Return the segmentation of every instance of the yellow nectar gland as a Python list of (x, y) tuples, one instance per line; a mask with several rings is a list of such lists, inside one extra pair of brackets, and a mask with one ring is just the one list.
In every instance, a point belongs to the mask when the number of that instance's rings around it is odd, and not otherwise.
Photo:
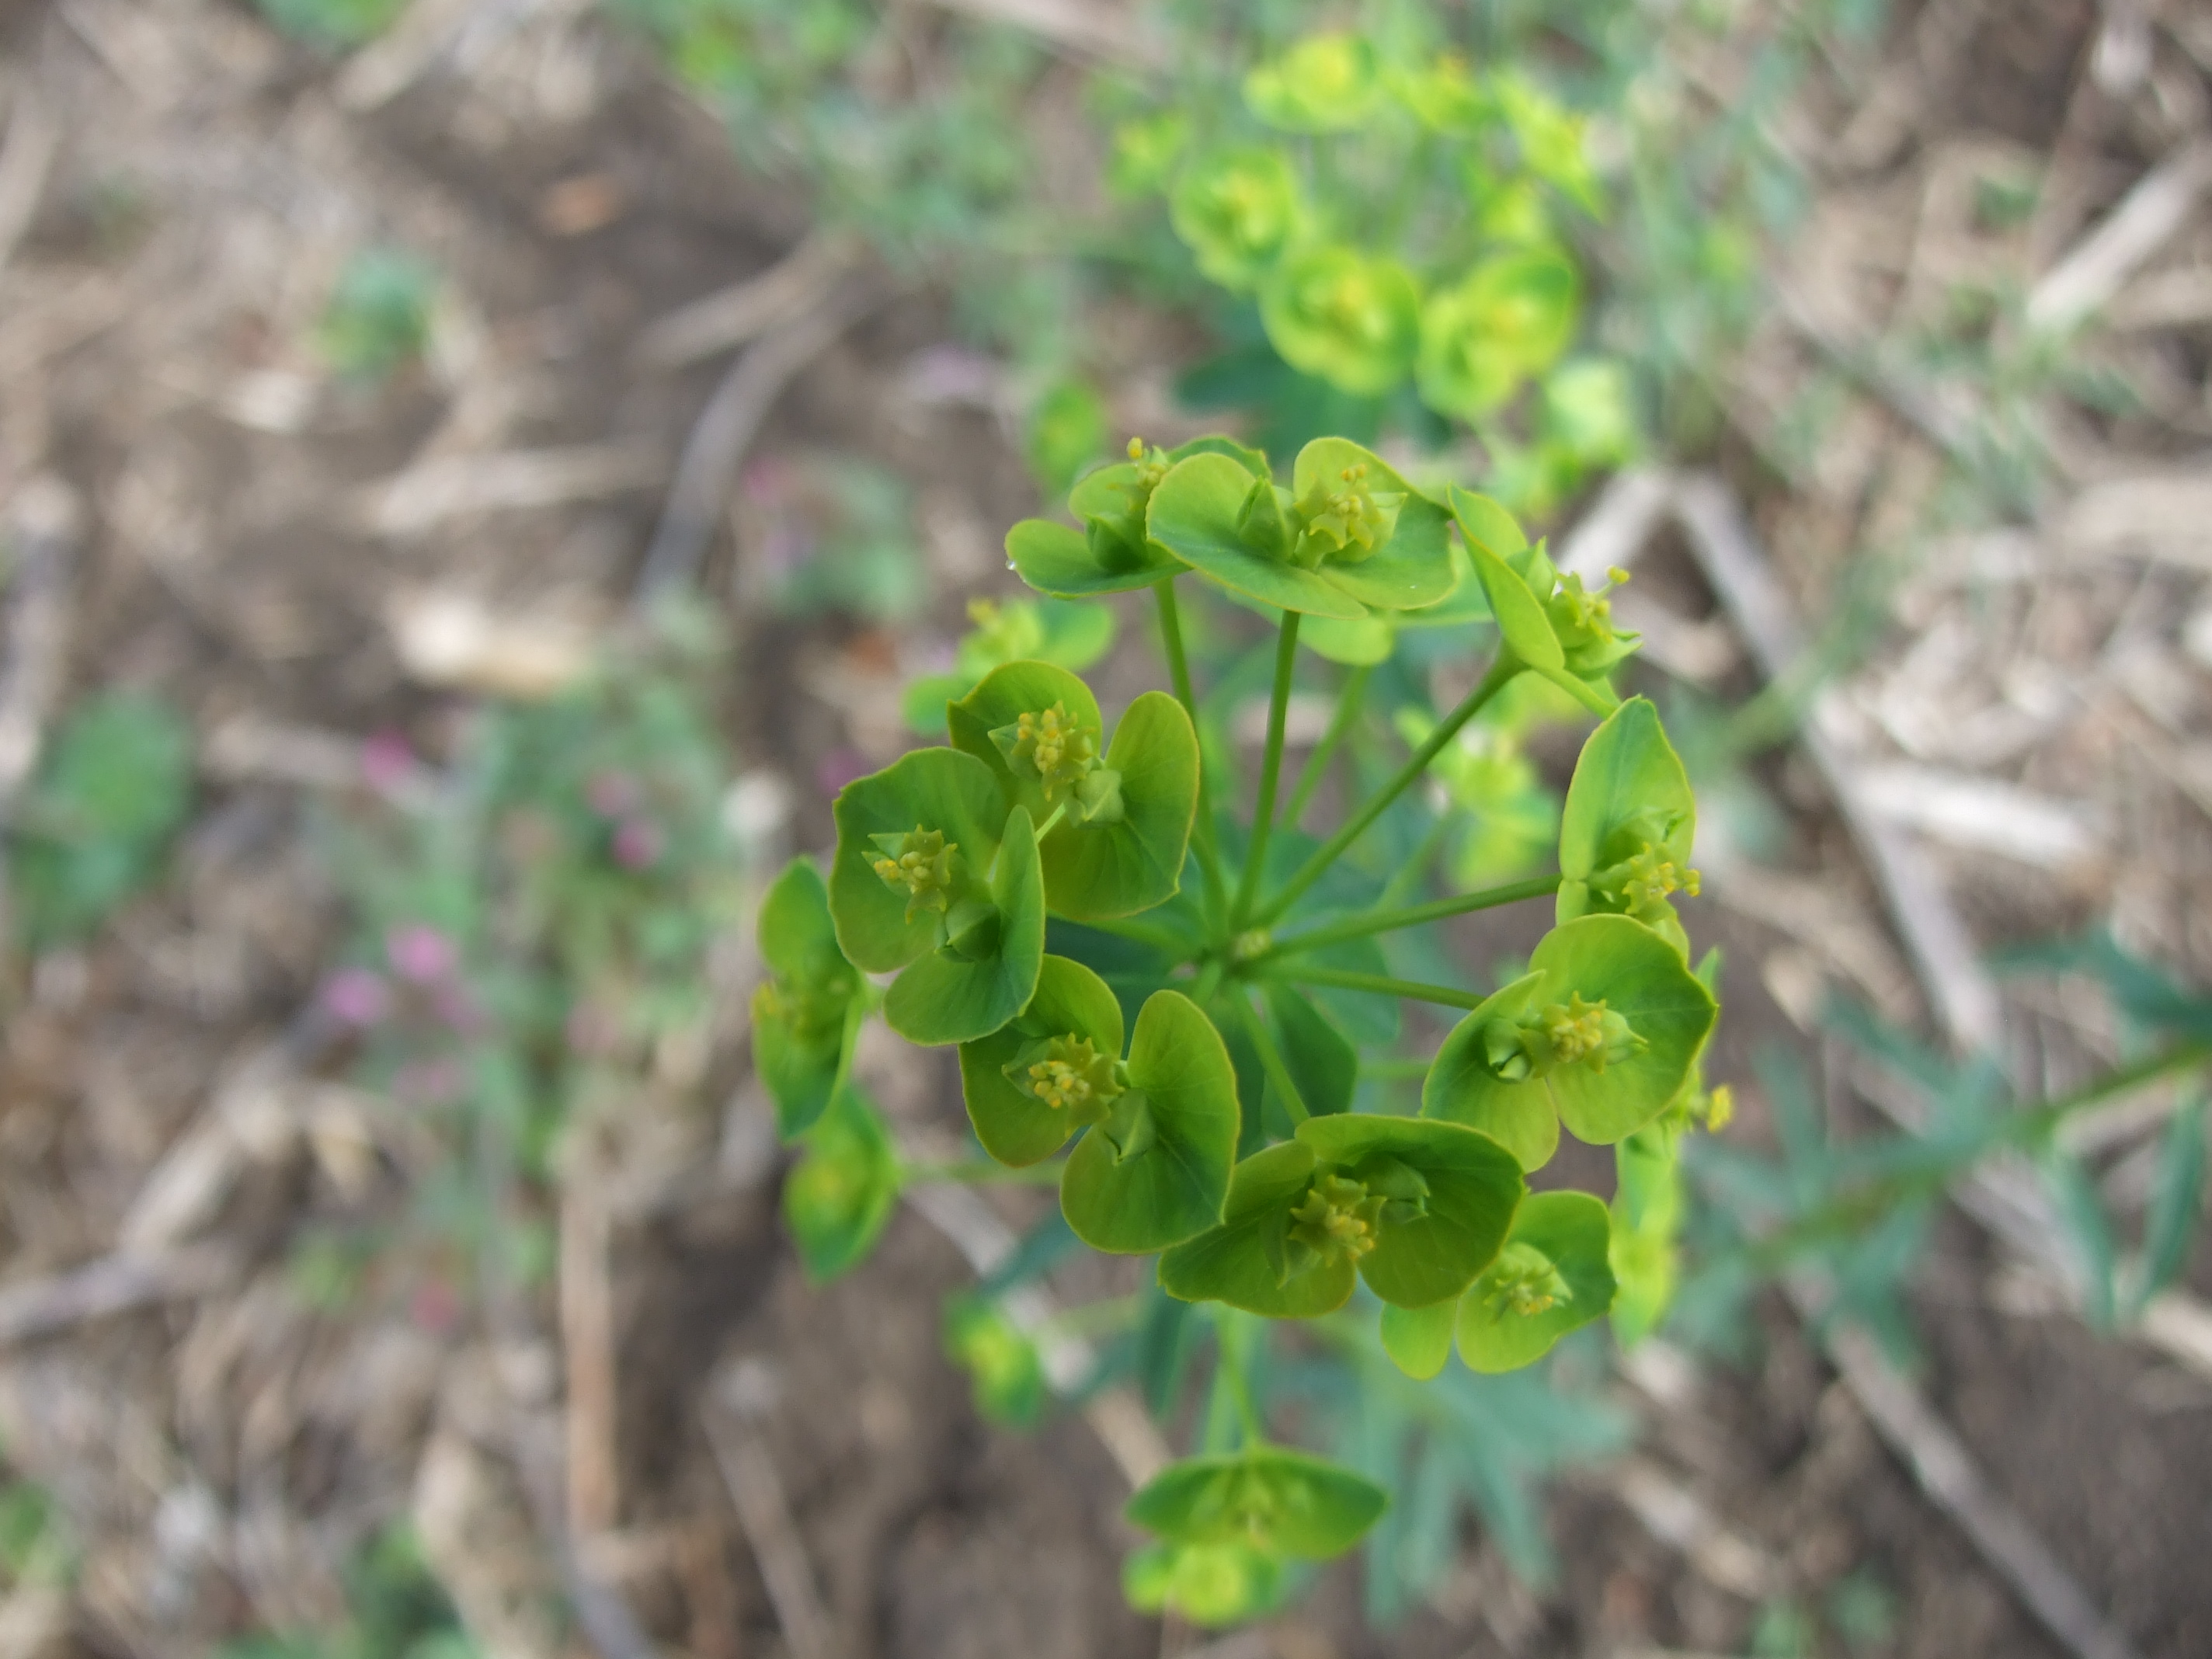
[(1050, 1109), (1087, 1116), (1119, 1097), (1125, 1091), (1117, 1079), (1114, 1057), (1098, 1052), (1090, 1039), (1070, 1035), (1050, 1039), (1042, 1055), (1026, 1066), (1027, 1091)]
[(1483, 1302), (1494, 1316), (1534, 1316), (1573, 1300), (1572, 1292), (1551, 1258), (1532, 1245), (1516, 1242), (1505, 1246), (1487, 1276)]
[(1679, 891), (1692, 897), (1699, 895), (1701, 878), (1698, 870), (1676, 864), (1663, 847), (1646, 842), (1640, 851), (1608, 872), (1608, 885), (1616, 886), (1630, 912), (1641, 912)]
[[(1555, 623), (1601, 641), (1612, 635), (1609, 589), (1595, 593), (1585, 592), (1581, 575), (1571, 573), (1560, 577), (1560, 586), (1550, 606)], [(1626, 572), (1613, 571), (1616, 580), (1625, 579)]]
[(1056, 702), (1047, 710), (1022, 713), (1012, 726), (994, 729), (990, 737), (1011, 764), (1025, 762), (1035, 769), (1047, 804), (1054, 804), (1062, 794), (1082, 782), (1099, 764), (1097, 734), (1072, 718), (1063, 702)]
[(911, 834), (879, 835), (871, 837), (883, 854), (870, 860), (871, 867), (887, 886), (907, 892), (906, 920), (911, 922), (921, 911), (944, 913), (948, 909), (951, 879), (951, 861), (958, 843), (946, 842), (942, 832), (927, 830), (918, 824)]
[(1360, 1182), (1332, 1174), (1318, 1177), (1290, 1215), (1291, 1237), (1332, 1261), (1342, 1258), (1356, 1261), (1374, 1249), (1377, 1241), (1376, 1229), (1385, 1200), (1381, 1195), (1372, 1195)]
[(1538, 1025), (1557, 1063), (1589, 1062), (1595, 1070), (1603, 1071), (1613, 1042), (1613, 1034), (1608, 1029), (1607, 1004), (1603, 999), (1587, 1004), (1578, 993), (1573, 993), (1568, 1005), (1550, 1005), (1538, 1015)]
[(1298, 507), (1307, 535), (1341, 553), (1357, 546), (1356, 559), (1375, 553), (1393, 535), (1403, 495), (1393, 491), (1378, 495), (1367, 486), (1368, 466), (1363, 462), (1341, 470), (1337, 489), (1318, 481)]

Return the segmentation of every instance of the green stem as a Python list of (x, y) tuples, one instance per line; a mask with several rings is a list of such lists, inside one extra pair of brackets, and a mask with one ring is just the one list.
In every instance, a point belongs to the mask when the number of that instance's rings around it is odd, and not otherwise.
[(1422, 776), (1435, 757), (1503, 686), (1521, 672), (1522, 664), (1505, 648), (1475, 689), (1438, 725), (1401, 770), (1322, 845), (1252, 920), (1255, 926), (1269, 926), (1364, 834), (1402, 792)]
[(1042, 824), (1037, 827), (1033, 834), (1036, 842), (1041, 844), (1046, 837), (1064, 819), (1068, 804), (1063, 801), (1055, 806)]
[(1484, 910), (1555, 892), (1564, 878), (1553, 874), (1402, 908), (1376, 909), (1282, 939), (1249, 961), (1255, 965), (1294, 952), (1317, 949), (1357, 939), (1413, 927), (1458, 915)]
[(1279, 1093), (1294, 1125), (1309, 1121), (1310, 1115), (1281, 1054), (1263, 1023), (1247, 1000), (1247, 994), (1240, 988), (1231, 992), (1229, 1000), (1258, 1053), (1265, 1075)]
[(1476, 993), (1382, 975), (1299, 966), (1290, 968), (1273, 975), (1297, 984), (1366, 992), (1471, 1010), (1486, 1000)]
[(1302, 613), (1285, 611), (1279, 634), (1265, 750), (1250, 840), (1231, 915), (1231, 933), (1237, 931), (1255, 898), (1273, 825), (1279, 779), (1288, 704), (1294, 678), (1296, 645)]
[(1366, 665), (1355, 667), (1340, 692), (1337, 710), (1323, 738), (1308, 758), (1282, 815), (1282, 822), (1295, 829), (1363, 707), (1365, 689), (1373, 670)]
[(1172, 576), (1153, 585), (1163, 641), (1176, 696), (1190, 720), (1200, 749), (1199, 788), (1193, 839), (1205, 884), (1208, 919), (1218, 926), (1227, 915), (1226, 888), (1222, 878), (1204, 755), (1202, 728), (1182, 632)]
[(1386, 1056), (1378, 1059), (1363, 1060), (1359, 1065), (1362, 1078), (1378, 1081), (1403, 1080), (1425, 1077), (1432, 1068), (1433, 1060), (1415, 1056)]
[(1251, 1342), (1256, 1338), (1264, 1340), (1263, 1328), (1251, 1317), (1225, 1308), (1218, 1318), (1221, 1364), (1248, 1445), (1263, 1445), (1267, 1439), (1264, 1421), (1251, 1388)]
[(970, 1159), (941, 1163), (905, 1164), (900, 1169), (902, 1184), (939, 1183), (981, 1184), (1049, 1185), (1057, 1183), (1066, 1162), (1061, 1158), (1020, 1167), (1007, 1166), (988, 1159)]
[(1189, 994), (1191, 1000), (1203, 1009), (1208, 1006), (1219, 987), (1224, 973), (1224, 965), (1218, 957), (1202, 963), (1194, 979)]

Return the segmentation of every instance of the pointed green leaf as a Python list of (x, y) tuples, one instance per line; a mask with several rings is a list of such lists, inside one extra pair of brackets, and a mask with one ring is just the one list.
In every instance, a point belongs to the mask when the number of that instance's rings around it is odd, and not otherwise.
[(1525, 1189), (1519, 1168), (1510, 1152), (1485, 1134), (1448, 1122), (1360, 1115), (1313, 1119), (1298, 1127), (1297, 1140), (1313, 1148), (1321, 1164), (1386, 1200), (1373, 1228), (1374, 1246), (1358, 1258), (1358, 1271), (1371, 1290), (1386, 1302), (1409, 1308), (1425, 1307), (1462, 1292), (1497, 1255)]
[(953, 848), (955, 886), (963, 893), (985, 888), (1006, 814), (1001, 792), (989, 769), (975, 757), (948, 748), (915, 750), (884, 769), (849, 784), (832, 804), (838, 840), (828, 887), (837, 943), (849, 960), (868, 973), (894, 971), (937, 948), (945, 939), (945, 913), (927, 908), (910, 910), (908, 894), (886, 884), (874, 866), (883, 851), (871, 837), (902, 835), (921, 827), (942, 835)]
[(1110, 988), (1091, 969), (1067, 958), (1047, 955), (1042, 964), (1035, 994), (1018, 1017), (990, 1036), (960, 1044), (959, 1060), (965, 1103), (978, 1139), (994, 1159), (1015, 1167), (1034, 1164), (1051, 1155), (1085, 1123), (1065, 1107), (1054, 1108), (1010, 1079), (1006, 1070), (1027, 1047), (1057, 1037), (1077, 1037), (1091, 1044), (1095, 1052), (1118, 1062), (1123, 1051), (1123, 1022), (1119, 1003)]
[(900, 1189), (899, 1164), (889, 1133), (874, 1107), (858, 1089), (848, 1085), (838, 1090), (829, 1109), (803, 1139), (804, 1155), (784, 1181), (781, 1206), (809, 1280), (818, 1285), (839, 1275), (861, 1261), (872, 1249), (896, 1205)]
[(1171, 1541), (1189, 1544), (1243, 1543), (1274, 1553), (1318, 1560), (1334, 1557), (1356, 1544), (1389, 1506), (1388, 1492), (1357, 1472), (1291, 1449), (1262, 1445), (1231, 1455), (1189, 1458), (1168, 1466), (1133, 1495), (1123, 1512), (1130, 1522)]
[(1178, 462), (1152, 493), (1148, 519), (1150, 536), (1177, 557), (1228, 587), (1276, 608), (1346, 619), (1359, 619), (1369, 614), (1364, 604), (1320, 574), (1250, 544), (1239, 529), (1239, 519), (1255, 480), (1255, 475), (1230, 456), (1206, 452)]
[(1268, 981), (1264, 987), (1268, 1012), (1286, 1062), (1309, 1111), (1318, 1116), (1349, 1111), (1358, 1081), (1358, 1061), (1357, 1050), (1301, 992), (1285, 981)]
[(987, 893), (997, 915), (989, 942), (966, 954), (953, 946), (935, 950), (909, 964), (892, 984), (884, 1004), (884, 1018), (893, 1029), (919, 1045), (941, 1045), (970, 1041), (993, 1033), (1015, 1017), (1031, 999), (1041, 970), (1046, 916), (1042, 875), (1032, 825), (1026, 810), (1018, 806), (1008, 817)]
[(2203, 1206), (2206, 1158), (2206, 1105), (2201, 1100), (2185, 1100), (2163, 1134), (2144, 1224), (2142, 1273), (2136, 1309), (2174, 1283), (2186, 1265), (2189, 1249)]
[(1381, 1313), (1381, 1338), (1385, 1352), (1402, 1372), (1416, 1380), (1427, 1381), (1440, 1374), (1449, 1357), (1460, 1307), (1458, 1298), (1449, 1298), (1421, 1309), (1404, 1308), (1386, 1303)]
[(1448, 492), (1453, 514), (1467, 542), (1474, 572), (1508, 648), (1522, 662), (1536, 670), (1562, 668), (1564, 652), (1544, 609), (1543, 599), (1510, 565), (1496, 544), (1510, 539), (1524, 544), (1518, 528), (1495, 503), (1452, 484)]
[(1595, 1196), (1580, 1192), (1556, 1191), (1531, 1194), (1522, 1204), (1498, 1258), (1459, 1303), (1458, 1340), (1462, 1357), (1477, 1372), (1497, 1373), (1519, 1369), (1541, 1358), (1566, 1334), (1603, 1316), (1613, 1304), (1616, 1286), (1608, 1261), (1612, 1230), (1606, 1205)]
[(1264, 1150), (1237, 1164), (1219, 1225), (1165, 1252), (1158, 1267), (1158, 1281), (1169, 1293), (1188, 1301), (1219, 1300), (1237, 1308), (1276, 1318), (1310, 1317), (1333, 1311), (1349, 1298), (1356, 1281), (1356, 1269), (1348, 1256), (1317, 1257), (1287, 1271), (1284, 1245), (1290, 1212), (1312, 1185), (1318, 1163), (1310, 1146), (1295, 1139)]
[(1113, 1115), (1085, 1133), (1071, 1157), (1061, 1182), (1061, 1207), (1073, 1231), (1094, 1248), (1114, 1253), (1142, 1254), (1176, 1244), (1213, 1227), (1224, 1213), (1240, 1125), (1235, 1075), (1221, 1038), (1202, 1011), (1177, 991), (1159, 991), (1148, 999), (1138, 1016), (1127, 1062), (1129, 1091), (1115, 1103)]

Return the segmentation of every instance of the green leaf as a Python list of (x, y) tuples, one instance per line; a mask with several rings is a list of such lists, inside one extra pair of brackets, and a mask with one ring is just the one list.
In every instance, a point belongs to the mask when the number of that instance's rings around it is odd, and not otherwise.
[(1561, 669), (1565, 661), (1563, 649), (1545, 610), (1543, 599), (1507, 562), (1510, 554), (1527, 546), (1516, 523), (1495, 502), (1453, 485), (1447, 489), (1450, 507), (1468, 544), (1474, 572), (1508, 648), (1522, 662), (1538, 671)]
[(829, 883), (830, 905), (838, 944), (848, 959), (867, 973), (893, 972), (939, 947), (945, 939), (945, 909), (910, 908), (908, 895), (887, 884), (873, 866), (883, 853), (871, 837), (905, 834), (920, 827), (941, 834), (955, 848), (955, 896), (972, 894), (985, 886), (1006, 815), (1001, 791), (990, 769), (975, 757), (936, 747), (909, 753), (887, 769), (850, 783), (832, 803), (838, 838)]
[(1275, 60), (1257, 65), (1247, 74), (1243, 88), (1246, 105), (1261, 121), (1283, 131), (1306, 134), (1358, 131), (1372, 118), (1382, 89), (1372, 47), (1360, 35), (1334, 31), (1307, 35)]
[(1559, 857), (1563, 879), (1557, 902), (1557, 917), (1563, 921), (1593, 912), (1629, 915), (1660, 931), (1687, 957), (1689, 943), (1668, 898), (1675, 890), (1696, 891), (1696, 874), (1688, 866), (1695, 835), (1696, 804), (1685, 769), (1663, 732), (1656, 710), (1647, 698), (1626, 701), (1586, 740), (1568, 790), (1561, 824)]
[(991, 1422), (1017, 1427), (1032, 1426), (1042, 1414), (1047, 1392), (1042, 1361), (1035, 1340), (1012, 1322), (995, 1300), (965, 1296), (948, 1299), (944, 1311), (943, 1334), (946, 1354), (970, 1376), (974, 1403), (980, 1416)]
[[(994, 671), (947, 713), (953, 744), (990, 766), (1009, 805), (1021, 804), (1041, 823), (1063, 802), (1069, 809), (1042, 842), (1041, 853), (1048, 905), (1057, 914), (1078, 921), (1120, 916), (1152, 908), (1178, 891), (1198, 801), (1199, 755), (1194, 732), (1177, 702), (1162, 692), (1146, 692), (1133, 703), (1101, 755), (1101, 720), (1094, 697), (1078, 678), (1044, 663), (1015, 663)], [(1055, 708), (1070, 720), (1093, 760), (1064, 760), (1055, 778), (1047, 781), (1033, 762), (993, 735), (1014, 732), (1025, 714), (1035, 720)], [(1101, 787), (1111, 802), (1095, 810), (1085, 790)]]
[(2185, 1100), (2164, 1133), (2144, 1225), (2143, 1275), (2136, 1309), (2176, 1281), (2185, 1267), (2203, 1205), (2206, 1158), (2206, 1106), (2201, 1099)]
[(1247, 1544), (1235, 1540), (1206, 1545), (1156, 1544), (1133, 1553), (1125, 1562), (1122, 1589), (1131, 1607), (1144, 1613), (1171, 1611), (1196, 1626), (1210, 1628), (1240, 1623), (1270, 1612), (1280, 1603), (1285, 1589), (1283, 1560)]
[(1519, 1167), (1509, 1152), (1488, 1137), (1455, 1124), (1414, 1119), (1349, 1115), (1310, 1120), (1297, 1130), (1297, 1141), (1313, 1147), (1321, 1164), (1386, 1200), (1374, 1227), (1374, 1247), (1358, 1258), (1358, 1273), (1383, 1301), (1408, 1308), (1425, 1307), (1462, 1292), (1498, 1253), (1525, 1190)]
[(848, 1271), (868, 1255), (896, 1203), (900, 1189), (900, 1166), (888, 1131), (876, 1109), (856, 1087), (848, 1085), (838, 1091), (830, 1107), (803, 1139), (804, 1155), (784, 1181), (782, 1210), (810, 1281), (818, 1285)]
[(1476, 1372), (1496, 1373), (1519, 1369), (1541, 1358), (1565, 1334), (1605, 1315), (1614, 1302), (1615, 1281), (1608, 1262), (1612, 1229), (1606, 1204), (1588, 1193), (1558, 1191), (1532, 1194), (1522, 1203), (1498, 1258), (1459, 1303), (1458, 1341), (1462, 1359)]
[(1069, 1159), (1060, 1188), (1062, 1210), (1072, 1229), (1093, 1249), (1138, 1255), (1176, 1245), (1216, 1225), (1229, 1193), (1240, 1121), (1234, 1072), (1220, 1036), (1198, 1006), (1176, 991), (1154, 992), (1138, 1015), (1127, 1061), (1128, 1091), (1115, 1102), (1111, 1117), (1087, 1131)]
[(1389, 1495), (1382, 1488), (1352, 1470), (1291, 1449), (1261, 1444), (1231, 1455), (1188, 1458), (1168, 1466), (1132, 1496), (1123, 1512), (1129, 1521), (1172, 1542), (1197, 1545), (1240, 1543), (1272, 1553), (1321, 1560), (1340, 1554), (1357, 1543), (1389, 1506)]
[(1459, 1299), (1451, 1297), (1424, 1308), (1403, 1308), (1386, 1303), (1381, 1313), (1381, 1340), (1386, 1352), (1401, 1371), (1418, 1381), (1426, 1381), (1439, 1375), (1449, 1359), (1459, 1313)]
[(1357, 558), (1325, 556), (1322, 573), (1341, 589), (1370, 605), (1389, 611), (1411, 611), (1437, 603), (1450, 595), (1455, 580), (1449, 545), (1449, 514), (1371, 451), (1341, 438), (1319, 438), (1302, 447), (1294, 466), (1291, 491), (1294, 501), (1304, 505), (1317, 492), (1337, 489), (1347, 471), (1358, 469), (1368, 489), (1403, 497), (1387, 540), (1370, 556)]
[(1042, 962), (1046, 907), (1037, 849), (1028, 811), (1018, 805), (1008, 817), (988, 886), (988, 902), (997, 913), (982, 924), (986, 942), (974, 946), (956, 942), (914, 961), (895, 980), (884, 1000), (884, 1018), (893, 1029), (919, 1045), (942, 1045), (969, 1041), (994, 1032), (1019, 1013), (1033, 995)]
[(1017, 1168), (1036, 1163), (1054, 1153), (1089, 1120), (1065, 1107), (1054, 1108), (1014, 1082), (1006, 1073), (1024, 1049), (1054, 1038), (1076, 1037), (1090, 1043), (1097, 1053), (1118, 1062), (1122, 1055), (1124, 1030), (1121, 1006), (1111, 988), (1088, 967), (1064, 957), (1047, 955), (1042, 963), (1035, 994), (1018, 1017), (990, 1036), (960, 1044), (959, 1060), (966, 1108), (979, 1140), (993, 1158)]
[(1423, 400), (1437, 411), (1472, 421), (1490, 414), (1510, 400), (1525, 380), (1555, 361), (1571, 340), (1579, 309), (1580, 277), (1571, 259), (1555, 248), (1509, 252), (1483, 263), (1459, 284), (1431, 295), (1419, 312), (1417, 381)]
[(1351, 1297), (1357, 1270), (1349, 1256), (1317, 1257), (1292, 1273), (1283, 1266), (1287, 1216), (1312, 1185), (1319, 1163), (1310, 1146), (1296, 1139), (1267, 1148), (1236, 1164), (1219, 1225), (1166, 1251), (1158, 1266), (1158, 1282), (1169, 1293), (1186, 1301), (1219, 1300), (1237, 1308), (1276, 1318), (1310, 1318), (1333, 1311)]
[(1250, 289), (1298, 235), (1308, 221), (1309, 210), (1295, 173), (1284, 155), (1270, 149), (1249, 146), (1199, 158), (1176, 181), (1170, 199), (1170, 221), (1177, 236), (1193, 251), (1202, 274), (1236, 292)]
[(1358, 1059), (1356, 1048), (1300, 991), (1285, 981), (1270, 981), (1263, 985), (1267, 1008), (1286, 1062), (1309, 1111), (1318, 1116), (1350, 1111), (1358, 1081)]
[(1177, 463), (1153, 492), (1147, 520), (1150, 536), (1182, 560), (1232, 590), (1279, 609), (1350, 620), (1366, 617), (1366, 605), (1318, 573), (1289, 562), (1286, 557), (1249, 544), (1238, 526), (1247, 500), (1261, 480), (1230, 456), (1203, 453)]
[(1400, 384), (1413, 368), (1421, 341), (1422, 308), (1419, 289), (1412, 274), (1393, 258), (1371, 256), (1347, 245), (1322, 245), (1289, 254), (1269, 275), (1261, 290), (1261, 314), (1270, 342), (1290, 366), (1355, 396), (1376, 396)]
[[(1525, 1168), (1541, 1167), (1556, 1145), (1556, 1128), (1546, 1121), (1553, 1112), (1581, 1139), (1601, 1146), (1616, 1143), (1657, 1115), (1678, 1095), (1713, 1025), (1717, 1004), (1669, 942), (1653, 930), (1626, 917), (1595, 915), (1562, 923), (1546, 936), (1531, 956), (1531, 974), (1485, 1000), (1446, 1036), (1424, 1085), (1422, 1115), (1482, 1128), (1511, 1148)], [(1546, 1032), (1555, 1030), (1565, 1042), (1590, 1041), (1587, 1052), (1545, 1057)]]
[(156, 877), (170, 842), (190, 811), (192, 779), (191, 733), (185, 720), (166, 703), (139, 693), (99, 694), (70, 711), (51, 743), (16, 813), (9, 873), (22, 938), (35, 950), (83, 938)]

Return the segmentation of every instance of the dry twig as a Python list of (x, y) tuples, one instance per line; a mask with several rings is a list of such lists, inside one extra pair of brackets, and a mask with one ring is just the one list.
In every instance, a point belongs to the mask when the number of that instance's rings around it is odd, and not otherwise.
[(608, 1257), (612, 1237), (609, 1214), (590, 1173), (572, 1169), (563, 1175), (560, 1221), (559, 1315), (567, 1377), (566, 1413), (568, 1511), (570, 1531), (580, 1540), (605, 1533), (617, 1524), (620, 1505), (615, 1319)]
[(226, 1289), (235, 1281), (240, 1262), (228, 1244), (207, 1243), (180, 1248), (152, 1256), (117, 1252), (57, 1274), (0, 1288), (0, 1349), (71, 1328), (94, 1320), (159, 1303), (204, 1296)]
[(848, 239), (816, 233), (769, 269), (680, 307), (651, 325), (638, 338), (633, 355), (646, 367), (674, 370), (747, 343), (775, 327), (793, 320), (857, 266), (859, 247)]
[(4, 268), (35, 215), (59, 141), (59, 128), (49, 116), (35, 88), (26, 82), (17, 87), (4, 143), (0, 144), (0, 268)]
[[(744, 1412), (744, 1400), (734, 1399), (725, 1403), (708, 1402), (702, 1419), (793, 1659), (831, 1659), (835, 1650), (830, 1621), (792, 1516), (785, 1491), (770, 1451)], [(744, 1394), (741, 1367), (729, 1375), (724, 1395)]]
[(2023, 313), (2031, 326), (2058, 332), (2075, 325), (2112, 297), (2130, 275), (2149, 258), (2186, 223), (2199, 197), (2212, 182), (2212, 138), (2198, 137), (2181, 146), (2136, 185), (2106, 218), (2034, 285)]

